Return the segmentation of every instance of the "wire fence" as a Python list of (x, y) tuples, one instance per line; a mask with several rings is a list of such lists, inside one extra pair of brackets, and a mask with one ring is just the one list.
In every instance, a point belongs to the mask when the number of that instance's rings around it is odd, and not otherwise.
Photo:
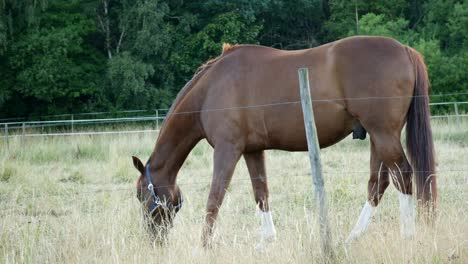
[[(0, 119), (5, 122), (0, 123), (0, 128), (4, 133), (0, 138), (16, 137), (65, 136), (124, 134), (135, 133), (143, 133), (158, 132), (158, 129), (164, 120), (168, 115), (183, 115), (204, 112), (228, 111), (255, 108), (273, 107), (300, 104), (300, 101), (291, 101), (287, 102), (282, 102), (266, 104), (242, 106), (237, 106), (213, 109), (177, 112), (168, 114), (168, 109), (140, 110), (132, 110), (112, 112), (98, 112), (71, 114), (55, 115), (43, 117), (43, 118), (54, 117), (68, 117), (68, 119), (51, 120), (41, 121), (21, 121), (10, 119)], [(458, 101), (456, 102), (443, 102), (431, 103), (429, 107), (434, 108), (442, 106), (450, 106), (454, 108), (452, 113), (444, 115), (433, 115), (431, 119), (441, 119), (454, 120), (458, 125), (462, 118), (468, 117), (467, 113), (461, 113), (459, 106), (468, 105), (468, 101)], [(333, 102), (347, 100), (366, 100), (401, 99), (400, 95), (393, 97), (373, 97), (351, 98), (316, 99), (314, 102)], [(143, 124), (146, 129), (119, 131), (96, 131), (96, 128), (105, 128), (114, 125), (125, 125), (134, 126), (137, 124)], [(82, 118), (88, 116), (110, 115), (109, 114), (119, 115), (120, 114), (146, 114), (141, 116), (120, 117), (112, 118)], [(450, 94), (433, 95), (433, 97), (455, 95), (468, 95), (468, 93), (456, 93)], [(153, 129), (147, 129), (149, 124), (152, 124)], [(82, 130), (92, 128), (91, 132)], [(147, 115), (152, 111), (153, 115)], [(80, 119), (75, 119), (78, 117), (83, 117)]]
[(88, 116), (93, 116), (97, 117), (102, 116), (110, 116), (123, 115), (136, 114), (147, 113), (145, 114), (154, 113), (157, 117), (158, 112), (164, 115), (170, 109), (164, 108), (159, 109), (141, 110), (130, 110), (112, 111), (90, 112), (81, 113), (63, 114), (54, 115), (36, 116), (24, 117), (4, 118), (0, 118), (0, 123), (5, 123), (16, 122), (20, 123), (24, 121), (37, 120), (48, 120), (53, 119), (70, 120), (76, 118), (80, 118)]

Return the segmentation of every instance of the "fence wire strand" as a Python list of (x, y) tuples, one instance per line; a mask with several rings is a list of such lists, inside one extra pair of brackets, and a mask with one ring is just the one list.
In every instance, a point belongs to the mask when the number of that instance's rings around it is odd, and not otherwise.
[[(62, 136), (97, 135), (116, 134), (143, 133), (154, 132), (157, 130), (139, 131), (101, 132), (87, 131), (67, 133), (42, 133), (26, 134), (24, 130), (34, 128), (41, 128), (57, 126), (66, 126), (106, 124), (143, 121), (150, 122), (154, 121), (159, 123), (159, 120), (163, 120), (171, 116), (216, 112), (245, 110), (270, 107), (277, 107), (294, 105), (298, 105), (302, 102), (298, 99), (297, 101), (277, 102), (254, 105), (236, 106), (208, 109), (174, 112), (168, 113), (164, 116), (151, 116), (129, 117), (116, 118), (64, 120), (46, 121), (28, 121), (0, 123), (0, 126), (4, 126), (5, 131), (5, 135), (0, 136), (0, 138), (11, 137), (19, 137)], [(468, 92), (462, 92), (460, 93), (454, 93), (430, 95), (402, 96), (384, 96), (362, 97), (335, 98), (321, 99), (312, 99), (313, 102), (337, 102), (365, 100), (387, 100), (407, 98), (430, 97), (435, 97), (461, 95), (468, 95)], [(456, 111), (455, 115), (439, 116), (431, 116), (432, 119), (455, 117), (458, 123), (460, 117), (468, 117), (468, 114), (459, 114), (456, 106)], [(468, 102), (445, 102), (443, 103), (435, 103), (429, 104), (435, 106), (447, 104), (468, 104)], [(22, 134), (14, 134), (8, 135), (7, 130), (22, 129)], [(128, 113), (151, 111), (151, 110), (127, 110)], [(107, 113), (105, 112), (96, 112), (99, 113)], [(157, 112), (159, 110), (153, 110)]]
[[(312, 99), (312, 102), (329, 102), (348, 101), (371, 100), (381, 100), (396, 99), (409, 98), (438, 97), (449, 96), (464, 95), (468, 95), (468, 92), (462, 92), (458, 93), (450, 93), (444, 94), (424, 95), (402, 96), (381, 96), (359, 97), (328, 98), (326, 99)], [(194, 110), (177, 112), (173, 113), (168, 113), (164, 116), (190, 114), (208, 112), (226, 111), (248, 109), (253, 108), (257, 108), (278, 106), (282, 106), (301, 103), (300, 99), (295, 101), (289, 101), (283, 102), (269, 103), (254, 105), (236, 106), (220, 108), (199, 110)], [(0, 125), (7, 124), (15, 124), (49, 122), (55, 122), (60, 123), (69, 122), (72, 120), (58, 120), (56, 121), (41, 121), (19, 122), (14, 122), (0, 123)], [(97, 120), (107, 121), (107, 119), (84, 119), (82, 120), (78, 119), (72, 121), (75, 123)], [(137, 112), (150, 111), (152, 110), (127, 110), (126, 112)], [(449, 103), (460, 103), (458, 104), (468, 103), (468, 102), (446, 102)], [(440, 102), (435, 104), (440, 105)], [(147, 116), (142, 118), (148, 118)], [(132, 119), (131, 117), (126, 119)]]

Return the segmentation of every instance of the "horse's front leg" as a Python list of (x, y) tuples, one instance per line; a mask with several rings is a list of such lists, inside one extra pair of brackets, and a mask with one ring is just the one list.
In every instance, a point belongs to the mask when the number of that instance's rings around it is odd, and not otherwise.
[(231, 180), (235, 167), (242, 153), (234, 146), (227, 146), (216, 146), (214, 152), (214, 172), (211, 186), (207, 204), (207, 210), (202, 237), (203, 246), (208, 248), (211, 244), (214, 225), (221, 205), (227, 189)]

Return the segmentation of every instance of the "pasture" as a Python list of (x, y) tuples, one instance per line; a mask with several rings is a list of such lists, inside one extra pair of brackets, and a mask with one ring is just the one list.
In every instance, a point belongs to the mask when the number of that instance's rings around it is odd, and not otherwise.
[[(156, 133), (139, 134), (27, 138), (22, 146), (20, 138), (10, 139), (10, 148), (6, 149), (4, 139), (0, 139), (0, 258), (5, 263), (88, 263), (93, 262), (114, 263), (314, 263), (321, 261), (317, 220), (307, 152), (293, 153), (269, 150), (266, 155), (271, 208), (279, 238), (264, 252), (258, 252), (253, 248), (259, 239), (260, 220), (257, 215), (250, 181), (244, 161), (240, 160), (218, 218), (214, 248), (206, 251), (201, 248), (201, 233), (212, 172), (212, 148), (203, 140), (191, 153), (179, 174), (178, 181), (185, 199), (184, 206), (177, 216), (167, 244), (163, 247), (151, 245), (143, 225), (140, 207), (135, 195), (134, 184), (138, 175), (131, 161), (131, 155), (135, 155), (146, 161), (154, 146)], [(433, 123), (437, 161), (439, 192), (439, 215), (433, 228), (417, 222), (417, 235), (412, 241), (400, 238), (397, 191), (392, 185), (388, 188), (367, 233), (347, 248), (343, 243), (355, 223), (366, 198), (369, 173), (369, 140), (359, 141), (347, 138), (338, 144), (321, 151), (333, 240), (336, 251), (336, 262), (353, 263), (468, 263), (468, 120), (463, 120), (459, 125), (436, 119)]]

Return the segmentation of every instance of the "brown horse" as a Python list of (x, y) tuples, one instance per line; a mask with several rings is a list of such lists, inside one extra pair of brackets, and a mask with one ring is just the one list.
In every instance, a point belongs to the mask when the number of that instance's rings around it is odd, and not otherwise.
[(222, 55), (202, 66), (177, 96), (160, 131), (154, 150), (145, 166), (138, 158), (133, 157), (133, 164), (142, 173), (137, 183), (137, 196), (144, 206), (152, 230), (163, 236), (171, 225), (173, 217), (181, 204), (181, 193), (176, 181), (178, 172), (189, 153), (201, 139), (206, 139), (214, 149), (214, 171), (207, 204), (206, 223), (202, 233), (204, 246), (210, 243), (214, 224), (237, 162), (243, 156), (248, 167), (254, 191), (255, 201), (262, 212), (262, 243), (273, 240), (276, 232), (269, 209), (267, 181), (265, 167), (264, 150), (275, 149), (290, 151), (307, 151), (307, 145), (301, 108), (297, 70), (302, 67), (307, 67), (311, 74), (311, 93), (314, 100), (314, 112), (320, 147), (324, 148), (338, 142), (354, 131), (360, 139), (368, 132), (370, 136), (371, 147), (370, 175), (367, 201), (357, 223), (347, 241), (357, 238), (366, 228), (372, 215), (391, 179), (400, 193), (401, 229), (403, 235), (412, 237), (414, 230), (414, 220), (412, 190), (412, 169), (405, 155), (400, 140), (401, 130), (406, 123), (408, 153), (411, 159), (416, 177), (417, 197), (424, 208), (434, 208), (437, 196), (432, 135), (429, 121), (430, 115), (428, 104), (428, 76), (422, 57), (418, 52), (390, 38), (361, 36), (343, 39), (311, 49), (292, 51), (286, 51), (254, 45), (224, 45)]

